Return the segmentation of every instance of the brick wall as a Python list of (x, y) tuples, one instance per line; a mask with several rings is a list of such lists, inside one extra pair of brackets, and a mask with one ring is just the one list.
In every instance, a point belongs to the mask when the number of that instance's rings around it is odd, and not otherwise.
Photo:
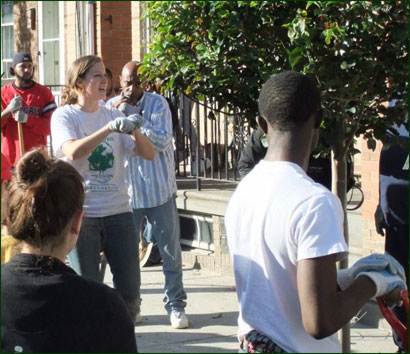
[(183, 263), (188, 266), (192, 266), (201, 269), (201, 268), (226, 274), (233, 275), (233, 267), (231, 257), (228, 250), (225, 226), (223, 217), (213, 215), (213, 236), (215, 251), (211, 254), (206, 254), (202, 251), (198, 251), (194, 250), (190, 251), (183, 251), (182, 254)]
[[(32, 56), (33, 62), (35, 69), (34, 76), (34, 80), (38, 82), (38, 31), (38, 14), (37, 1), (16, 1), (13, 6), (14, 26), (14, 53), (23, 52), (30, 52)], [(30, 8), (35, 8), (36, 16), (35, 21), (36, 21), (34, 30), (28, 29), (28, 14), (27, 10)]]
[(97, 55), (101, 56), (106, 67), (112, 71), (114, 78), (114, 87), (118, 89), (119, 85), (118, 75), (119, 76), (123, 66), (132, 59), (131, 19), (131, 1), (98, 1), (96, 9), (96, 39)]
[(361, 176), (362, 188), (365, 198), (362, 208), (362, 228), (363, 250), (363, 257), (372, 253), (384, 251), (384, 238), (377, 234), (375, 227), (374, 215), (379, 199), (379, 158), (382, 144), (378, 141), (375, 151), (369, 150), (365, 141), (361, 140)]
[[(67, 79), (68, 68), (72, 65), (73, 61), (77, 59), (77, 55), (76, 44), (78, 32), (77, 33), (76, 18), (76, 1), (64, 1), (64, 16), (65, 20), (64, 25), (64, 38), (66, 58), (65, 73), (65, 78)], [(64, 80), (65, 82), (68, 80)]]
[(144, 30), (144, 22), (141, 18), (143, 11), (144, 6), (144, 2), (132, 1), (131, 4), (131, 13), (132, 35), (132, 59), (140, 62), (143, 60), (144, 54), (145, 33)]

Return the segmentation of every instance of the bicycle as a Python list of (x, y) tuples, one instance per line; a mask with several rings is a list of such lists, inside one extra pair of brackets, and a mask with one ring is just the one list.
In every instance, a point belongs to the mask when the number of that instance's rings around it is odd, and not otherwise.
[(346, 194), (346, 209), (349, 211), (353, 211), (359, 209), (362, 205), (364, 201), (364, 194), (361, 188), (361, 183), (358, 181), (357, 176), (354, 176), (355, 183), (353, 185), (350, 189)]

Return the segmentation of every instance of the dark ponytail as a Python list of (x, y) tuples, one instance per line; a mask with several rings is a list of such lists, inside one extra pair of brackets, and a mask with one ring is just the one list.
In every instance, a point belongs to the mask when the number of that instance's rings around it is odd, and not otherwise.
[(15, 174), (10, 183), (6, 195), (8, 208), (7, 223), (9, 233), (19, 240), (24, 241), (39, 249), (44, 246), (57, 246), (63, 241), (62, 234), (75, 212), (82, 210), (84, 199), (84, 189), (82, 177), (70, 164), (60, 160), (46, 157), (39, 148), (24, 155), (17, 164)]

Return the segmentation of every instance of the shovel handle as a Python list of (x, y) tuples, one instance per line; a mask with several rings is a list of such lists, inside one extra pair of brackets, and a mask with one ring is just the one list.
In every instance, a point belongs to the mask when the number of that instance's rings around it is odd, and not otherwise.
[(24, 142), (23, 135), (22, 124), (21, 122), (17, 122), (18, 126), (18, 133), (19, 145), (21, 157), (25, 152), (24, 149)]

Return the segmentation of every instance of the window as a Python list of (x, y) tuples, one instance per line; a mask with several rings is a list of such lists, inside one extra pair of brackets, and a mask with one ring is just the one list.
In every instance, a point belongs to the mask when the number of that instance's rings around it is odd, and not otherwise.
[(8, 79), (12, 78), (9, 73), (9, 69), (12, 64), (12, 60), (14, 53), (14, 41), (13, 18), (13, 1), (3, 1), (1, 4), (1, 35), (2, 39), (1, 48), (1, 63), (2, 79)]
[(76, 1), (76, 23), (77, 27), (76, 29), (77, 33), (76, 52), (78, 57), (86, 55), (91, 55), (95, 54), (94, 31), (94, 11), (95, 1)]
[(48, 68), (44, 72), (44, 85), (55, 85), (60, 83), (60, 62), (59, 58), (60, 54), (59, 15), (59, 5), (57, 1), (42, 1), (42, 16), (44, 24), (42, 28), (43, 32), (42, 34), (43, 56), (44, 54), (43, 62), (44, 68)]

